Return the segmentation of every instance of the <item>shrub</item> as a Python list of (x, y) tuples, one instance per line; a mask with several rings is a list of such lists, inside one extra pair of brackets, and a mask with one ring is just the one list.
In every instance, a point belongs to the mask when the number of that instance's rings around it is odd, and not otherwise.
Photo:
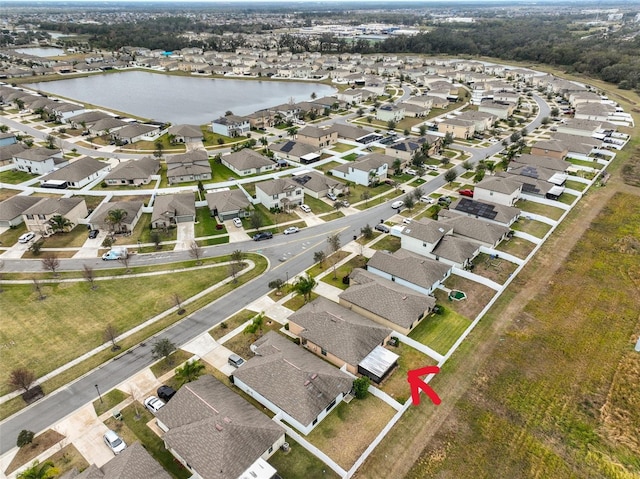
[(22, 430), (19, 434), (17, 439), (16, 446), (20, 448), (27, 445), (32, 443), (35, 435), (35, 433), (31, 431), (27, 430)]
[(370, 383), (370, 381), (368, 377), (363, 376), (354, 380), (353, 385), (354, 394), (357, 399), (363, 399), (366, 397)]

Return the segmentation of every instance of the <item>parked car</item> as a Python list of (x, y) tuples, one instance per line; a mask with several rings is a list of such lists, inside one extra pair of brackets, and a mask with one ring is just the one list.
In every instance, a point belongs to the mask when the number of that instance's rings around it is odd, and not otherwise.
[(28, 232), (23, 234), (18, 238), (18, 242), (21, 243), (27, 243), (33, 239), (34, 237), (35, 239), (35, 233), (31, 232)]
[(429, 170), (436, 171), (438, 171), (438, 167), (435, 165), (426, 165), (425, 168)]
[(144, 405), (149, 411), (155, 415), (161, 407), (162, 408), (165, 404), (166, 403), (155, 396), (150, 396), (144, 400)]
[(286, 228), (283, 233), (286, 235), (295, 233), (299, 232), (299, 228), (294, 226), (293, 226)]
[(461, 190), (459, 190), (458, 193), (463, 196), (471, 197), (472, 198), (474, 194), (472, 189), (463, 189)]
[(394, 209), (400, 209), (404, 206), (404, 202), (400, 200), (399, 200), (392, 203), (391, 206)]
[(241, 366), (245, 361), (243, 358), (236, 354), (231, 354), (228, 359), (228, 363), (233, 366), (237, 368)]
[(384, 233), (388, 233), (390, 232), (390, 228), (386, 225), (382, 223), (378, 223), (374, 228), (375, 230), (380, 231)]
[(99, 232), (99, 230), (95, 229), (93, 229), (89, 231), (88, 238), (90, 239), (94, 239), (98, 236)]
[(346, 207), (350, 207), (350, 203), (348, 201), (344, 200), (342, 200), (342, 206), (346, 208)]
[(333, 193), (332, 192), (328, 192), (326, 196), (327, 196), (330, 200), (335, 201), (337, 200), (337, 196)]
[(304, 204), (302, 204), (301, 203), (300, 208), (303, 212), (310, 213), (311, 213), (311, 209), (308, 205)]
[(253, 236), (253, 240), (255, 241), (259, 241), (263, 240), (270, 239), (274, 236), (273, 235), (271, 232), (267, 231), (263, 232), (260, 232)]
[(436, 201), (428, 195), (423, 195), (422, 197), (421, 195), (420, 201), (425, 203), (432, 204)]
[(241, 228), (242, 226), (242, 220), (238, 217), (237, 217), (233, 219), (233, 222), (236, 227)]
[(449, 196), (443, 196), (439, 198), (438, 199), (438, 204), (447, 206), (451, 204), (452, 200)]
[(168, 402), (176, 393), (175, 389), (171, 387), (166, 385), (161, 385), (157, 390), (157, 396), (162, 400), (166, 402)]
[(410, 224), (412, 221), (412, 219), (410, 218), (404, 218), (403, 220), (403, 224)]
[(112, 430), (108, 430), (103, 436), (103, 438), (105, 443), (115, 455), (117, 455), (126, 449), (126, 444), (118, 434)]
[(405, 170), (405, 173), (411, 175), (416, 175), (419, 173), (414, 169), (412, 169), (410, 168)]

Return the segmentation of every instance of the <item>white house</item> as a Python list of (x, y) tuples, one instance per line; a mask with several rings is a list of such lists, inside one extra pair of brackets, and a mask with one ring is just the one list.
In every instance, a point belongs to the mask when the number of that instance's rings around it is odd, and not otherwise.
[(62, 167), (66, 166), (70, 162), (63, 158), (62, 151), (58, 149), (51, 149), (40, 147), (38, 148), (31, 148), (15, 153), (12, 159), (14, 165), (17, 170), (39, 175), (43, 175)]
[(394, 161), (393, 157), (386, 155), (377, 153), (374, 153), (363, 156), (359, 160), (339, 165), (330, 171), (336, 177), (341, 178), (347, 181), (351, 181), (357, 184), (367, 186), (374, 182), (381, 181), (387, 178), (387, 174)]
[(234, 137), (246, 135), (250, 130), (250, 124), (247, 118), (234, 115), (228, 115), (212, 121), (211, 132), (230, 137)]
[(304, 201), (304, 194), (302, 186), (289, 178), (278, 178), (260, 182), (255, 185), (256, 197), (267, 209), (275, 208), (286, 209), (290, 206), (301, 205)]
[(522, 193), (522, 183), (514, 181), (508, 178), (491, 176), (493, 177), (486, 177), (474, 186), (474, 200), (483, 201), (509, 206), (513, 206), (516, 202)]

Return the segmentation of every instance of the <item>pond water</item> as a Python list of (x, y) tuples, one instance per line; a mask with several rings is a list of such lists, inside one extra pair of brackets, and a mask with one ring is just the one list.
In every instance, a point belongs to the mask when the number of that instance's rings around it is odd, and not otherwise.
[(49, 47), (34, 47), (32, 48), (19, 48), (15, 49), (16, 52), (41, 57), (53, 57), (58, 56), (65, 55), (65, 51), (61, 48)]
[(309, 101), (313, 92), (319, 98), (333, 94), (337, 91), (331, 86), (317, 83), (249, 80), (219, 79), (177, 76), (141, 71), (129, 71), (110, 74), (102, 74), (79, 78), (30, 84), (25, 86), (44, 92), (96, 105), (152, 120), (170, 122), (174, 124), (207, 124), (230, 111), (237, 115), (244, 115), (266, 108), (290, 102)]

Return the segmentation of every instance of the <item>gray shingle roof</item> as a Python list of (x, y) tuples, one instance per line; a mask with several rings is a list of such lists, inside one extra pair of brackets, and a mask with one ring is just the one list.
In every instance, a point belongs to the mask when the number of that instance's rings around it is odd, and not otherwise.
[(332, 134), (332, 129), (322, 129), (318, 127), (312, 126), (306, 126), (298, 131), (296, 135), (309, 137), (314, 138), (320, 138)]
[(357, 267), (350, 275), (352, 283), (350, 287), (338, 296), (339, 298), (357, 306), (404, 328), (408, 328), (423, 316), (425, 312), (432, 309), (435, 304), (435, 298), (425, 295)]
[(164, 469), (146, 450), (138, 441), (129, 446), (123, 451), (101, 467), (104, 474), (104, 479), (168, 479), (171, 477)]
[[(293, 177), (295, 182), (297, 182), (305, 188), (311, 191), (318, 192), (337, 187), (341, 188), (345, 186), (342, 182), (338, 181), (333, 178), (314, 170), (305, 172)], [(301, 179), (298, 181), (294, 178)]]
[(52, 172), (41, 178), (42, 181), (51, 180), (60, 180), (72, 182), (78, 182), (104, 169), (110, 168), (110, 164), (90, 157), (84, 157), (75, 161), (64, 167)]
[(125, 225), (130, 225), (140, 210), (143, 206), (143, 201), (133, 200), (129, 201), (125, 200), (125, 201), (110, 202), (101, 204), (91, 217), (91, 222), (95, 224), (106, 224), (106, 218), (108, 215), (109, 211), (116, 209), (121, 209), (127, 212), (127, 214), (122, 223)]
[(475, 188), (485, 189), (489, 191), (493, 191), (499, 193), (510, 195), (517, 191), (521, 187), (521, 183), (508, 178), (497, 176), (492, 176), (490, 177), (486, 177), (482, 180), (476, 184)]
[(47, 198), (41, 198), (40, 201), (24, 211), (23, 214), (27, 215), (53, 215), (57, 214), (63, 216), (73, 209), (79, 204), (85, 202), (84, 198), (74, 197), (67, 198), (49, 197)]
[(467, 216), (461, 215), (444, 219), (438, 222), (448, 225), (448, 227), (453, 229), (454, 236), (463, 236), (483, 243), (494, 244), (511, 230), (508, 227)]
[(4, 161), (9, 160), (14, 157), (21, 157), (20, 153), (28, 149), (22, 143), (16, 143), (0, 147), (0, 161)]
[[(469, 198), (457, 198), (450, 206), (448, 210), (444, 209), (439, 212), (439, 218), (465, 214), (472, 215), (474, 206), (481, 206), (481, 211), (475, 211), (480, 219), (486, 219), (505, 224), (511, 224), (513, 220), (521, 214), (521, 210), (515, 207), (483, 201), (473, 200)], [(487, 205), (485, 208), (483, 205)]]
[(14, 157), (38, 162), (47, 160), (60, 153), (62, 151), (58, 149), (50, 149), (43, 147), (37, 148), (30, 148), (14, 154)]
[(241, 397), (212, 376), (203, 377), (180, 388), (176, 394), (157, 414), (158, 419), (170, 429), (164, 436), (164, 441), (197, 471), (199, 475), (208, 479), (223, 479), (236, 478), (251, 465), (277, 441), (285, 433), (282, 428)]
[(441, 224), (437, 221), (426, 218), (424, 218), (413, 221), (402, 230), (402, 234), (422, 241), (427, 243), (434, 244), (438, 242), (451, 228)]
[(345, 124), (337, 123), (332, 125), (329, 131), (335, 131), (338, 133), (338, 137), (353, 140), (359, 139), (372, 133), (374, 131), (363, 128), (353, 126)]
[(367, 267), (372, 267), (421, 287), (429, 289), (437, 282), (443, 280), (446, 274), (451, 270), (451, 266), (422, 256), (403, 249), (400, 249), (392, 254), (382, 251), (377, 251), (370, 259), (367, 263)]
[(147, 134), (151, 132), (159, 129), (157, 126), (134, 123), (135, 124), (130, 124), (119, 129), (113, 133), (113, 136), (123, 139), (129, 139), (134, 138), (138, 136)]
[(302, 187), (299, 184), (289, 178), (277, 178), (273, 179), (260, 182), (255, 185), (256, 189), (259, 189), (269, 196), (278, 195), (290, 191), (294, 191), (294, 190)]
[(317, 152), (319, 150), (317, 148), (311, 145), (305, 143), (292, 141), (286, 141), (284, 142), (270, 145), (270, 149), (275, 152), (285, 153), (292, 155), (296, 157), (301, 157), (308, 154)]
[(195, 205), (195, 198), (192, 192), (167, 195), (158, 195), (155, 199), (152, 214), (151, 222), (165, 219), (167, 220), (176, 216), (186, 216), (191, 215), (195, 217), (196, 210)]
[(157, 174), (160, 168), (160, 161), (151, 157), (144, 157), (138, 160), (130, 160), (121, 162), (108, 173), (105, 179), (127, 180), (146, 179), (152, 175)]
[(169, 128), (168, 133), (171, 134), (187, 138), (203, 138), (203, 133), (199, 126), (186, 124), (182, 124), (180, 125), (174, 125)]
[(570, 162), (551, 157), (536, 155), (524, 154), (515, 158), (512, 162), (513, 166), (516, 167), (522, 164), (537, 166), (557, 171), (566, 171), (571, 166)]
[(250, 359), (240, 368), (233, 375), (302, 424), (309, 425), (341, 393), (347, 393), (352, 387), (353, 378), (275, 332), (271, 331), (254, 343), (257, 356)]
[(217, 209), (219, 213), (223, 213), (242, 210), (249, 206), (250, 202), (242, 191), (238, 189), (230, 190), (207, 193), (206, 198), (207, 203), (210, 210)]
[(245, 148), (237, 152), (222, 156), (222, 161), (232, 165), (237, 170), (247, 170), (257, 168), (261, 168), (265, 166), (270, 166), (274, 164), (274, 162), (268, 158), (248, 148)]
[(361, 157), (356, 161), (345, 163), (333, 169), (334, 170), (344, 172), (348, 172), (350, 168), (361, 171), (365, 171), (368, 172), (372, 170), (376, 170), (381, 166), (385, 164), (389, 167), (393, 164), (394, 158), (388, 155), (377, 153), (371, 153)]
[(0, 220), (8, 221), (21, 216), (23, 212), (40, 201), (43, 198), (32, 196), (16, 195), (1, 202), (0, 203)]
[(467, 260), (471, 259), (480, 246), (478, 244), (466, 239), (452, 236), (445, 236), (432, 251), (432, 253), (438, 256), (460, 264), (464, 263)]
[(378, 345), (382, 344), (385, 338), (391, 334), (391, 330), (380, 325), (334, 302), (323, 297), (319, 297), (287, 318), (305, 329), (299, 335), (319, 346), (346, 362), (354, 366), (358, 364)]

